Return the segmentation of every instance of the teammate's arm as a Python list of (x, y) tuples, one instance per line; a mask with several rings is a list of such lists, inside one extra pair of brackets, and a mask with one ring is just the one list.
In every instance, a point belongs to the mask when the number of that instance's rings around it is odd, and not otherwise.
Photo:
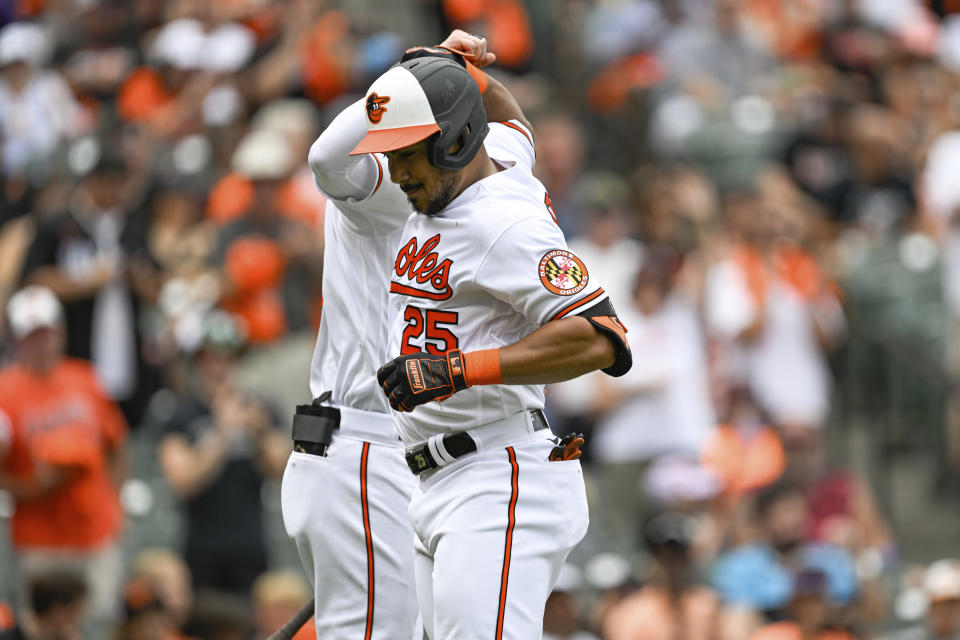
[(311, 146), (308, 156), (308, 162), (314, 174), (317, 184), (325, 194), (336, 200), (363, 199), (371, 195), (378, 183), (381, 171), (375, 158), (368, 154), (351, 156), (350, 152), (367, 132), (364, 100), (359, 100), (341, 111)]

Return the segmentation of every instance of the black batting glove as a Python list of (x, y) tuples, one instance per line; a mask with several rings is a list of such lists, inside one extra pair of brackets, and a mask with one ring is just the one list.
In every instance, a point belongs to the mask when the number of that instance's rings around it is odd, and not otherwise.
[(454, 349), (442, 355), (423, 353), (400, 356), (383, 365), (378, 371), (377, 378), (393, 410), (405, 412), (412, 411), (415, 407), (428, 402), (442, 400), (469, 386), (464, 375), (463, 357), (459, 349)]

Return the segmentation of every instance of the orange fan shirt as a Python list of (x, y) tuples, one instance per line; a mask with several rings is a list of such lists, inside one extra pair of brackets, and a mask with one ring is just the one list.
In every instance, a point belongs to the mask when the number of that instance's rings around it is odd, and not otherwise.
[(123, 444), (127, 430), (125, 420), (116, 405), (101, 391), (93, 368), (85, 361), (64, 359), (48, 375), (38, 376), (15, 364), (0, 373), (0, 426), (7, 426), (7, 454), (1, 462), (3, 474), (25, 481), (35, 473), (35, 461), (70, 469), (69, 479), (52, 492), (38, 498), (17, 500), (12, 521), (12, 538), (15, 546), (86, 550), (96, 548), (116, 538), (122, 526), (122, 513), (117, 489), (108, 469), (108, 453)]

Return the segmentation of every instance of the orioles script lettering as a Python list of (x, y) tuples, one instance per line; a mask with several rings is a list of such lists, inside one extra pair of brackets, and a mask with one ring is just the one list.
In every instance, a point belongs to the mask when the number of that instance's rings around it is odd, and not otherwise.
[(422, 247), (418, 248), (417, 238), (413, 237), (398, 253), (394, 267), (396, 279), (401, 280), (405, 279), (409, 284), (392, 280), (390, 288), (391, 292), (410, 296), (435, 300), (444, 300), (450, 298), (452, 293), (448, 280), (452, 263), (450, 259), (440, 260), (437, 252), (433, 251), (441, 241), (438, 233), (425, 241)]

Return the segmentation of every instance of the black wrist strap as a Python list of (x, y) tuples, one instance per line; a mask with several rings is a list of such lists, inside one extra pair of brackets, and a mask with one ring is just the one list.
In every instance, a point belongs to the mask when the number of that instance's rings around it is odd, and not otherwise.
[(465, 375), (465, 368), (462, 353), (458, 348), (447, 352), (447, 357), (450, 373), (452, 386), (454, 390), (461, 390), (468, 386)]

